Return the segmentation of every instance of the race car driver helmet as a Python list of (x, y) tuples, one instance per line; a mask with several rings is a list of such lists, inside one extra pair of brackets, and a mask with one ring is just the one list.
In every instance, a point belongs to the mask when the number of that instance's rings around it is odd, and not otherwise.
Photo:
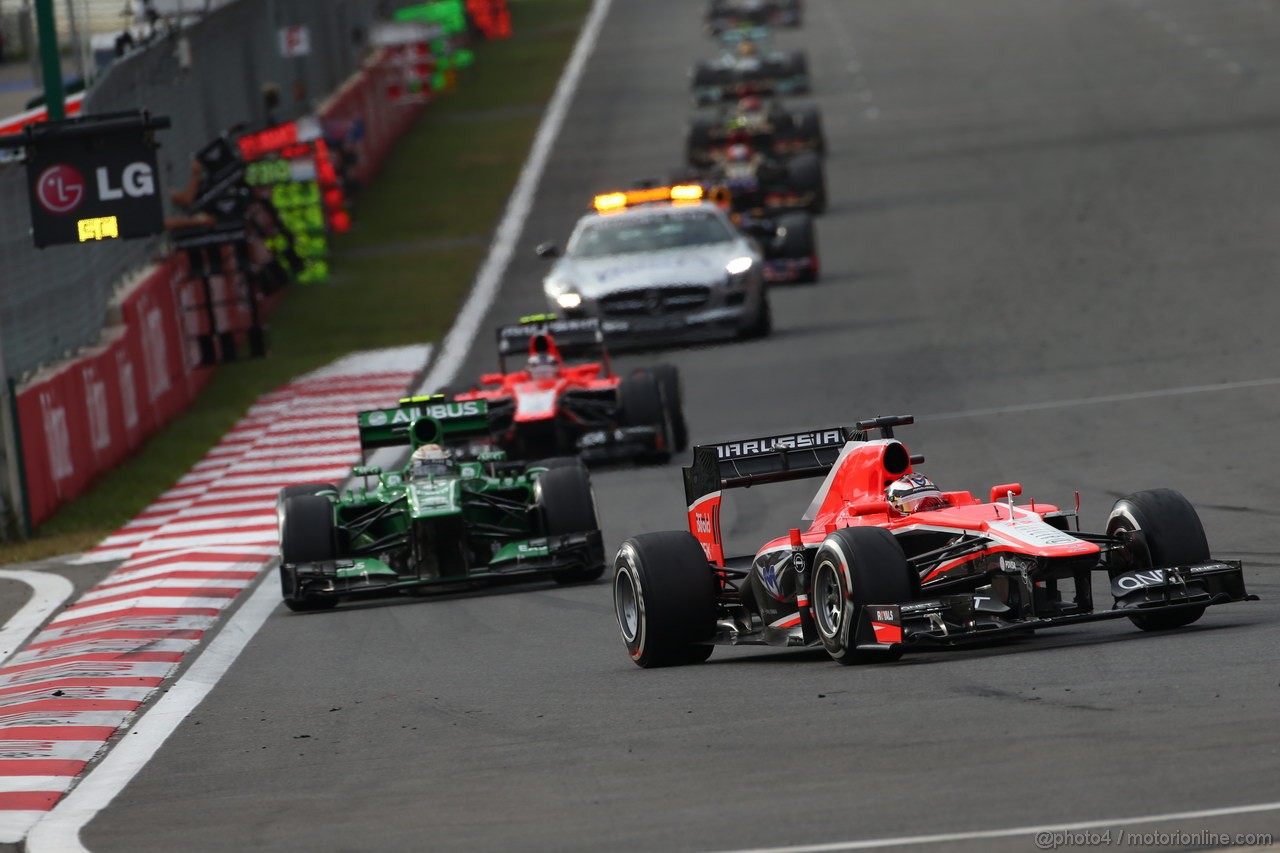
[(762, 109), (763, 103), (759, 97), (753, 96), (747, 96), (742, 98), (738, 101), (737, 108), (738, 112), (743, 113), (747, 113), (758, 112)]
[(901, 513), (908, 514), (941, 508), (949, 505), (936, 485), (925, 476), (913, 473), (896, 480), (886, 488), (885, 495), (889, 504)]
[(410, 478), (415, 479), (448, 474), (452, 468), (452, 455), (448, 450), (437, 444), (424, 444), (416, 449), (411, 456), (410, 471)]
[(551, 353), (533, 353), (528, 360), (527, 368), (533, 379), (539, 381), (554, 379), (558, 372), (559, 366), (557, 360)]
[(751, 156), (751, 150), (749, 146), (741, 143), (737, 143), (729, 146), (726, 150), (726, 158), (731, 162), (745, 162), (750, 160)]
[(757, 54), (757, 45), (752, 41), (748, 39), (740, 42), (737, 46), (737, 52), (738, 56), (746, 58), (753, 57)]

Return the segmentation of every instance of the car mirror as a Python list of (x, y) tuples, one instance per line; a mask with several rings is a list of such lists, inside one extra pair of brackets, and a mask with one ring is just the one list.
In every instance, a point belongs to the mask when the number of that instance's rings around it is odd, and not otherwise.
[(372, 465), (370, 466), (356, 466), (352, 468), (352, 474), (355, 476), (377, 476), (382, 473), (382, 469), (380, 466)]
[(485, 373), (481, 375), (480, 380), (481, 384), (486, 385), (495, 385), (500, 384), (504, 381), (505, 375), (499, 372), (495, 372), (493, 373)]
[(560, 251), (557, 245), (553, 242), (544, 242), (536, 247), (535, 251), (538, 257), (548, 259), (560, 257)]
[(993, 486), (990, 491), (990, 502), (995, 503), (1005, 498), (1009, 495), (1018, 496), (1022, 495), (1022, 488), (1020, 484), (1016, 483), (1008, 483)]

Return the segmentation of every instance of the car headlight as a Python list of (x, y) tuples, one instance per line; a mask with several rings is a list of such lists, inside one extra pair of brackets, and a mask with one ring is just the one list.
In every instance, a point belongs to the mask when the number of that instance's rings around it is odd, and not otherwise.
[(560, 294), (556, 296), (556, 301), (560, 307), (567, 309), (573, 309), (579, 307), (582, 302), (582, 296), (575, 292), (569, 291)]
[(726, 264), (726, 272), (731, 276), (738, 276), (748, 271), (752, 266), (754, 262), (753, 258), (749, 256), (742, 256), (733, 259)]

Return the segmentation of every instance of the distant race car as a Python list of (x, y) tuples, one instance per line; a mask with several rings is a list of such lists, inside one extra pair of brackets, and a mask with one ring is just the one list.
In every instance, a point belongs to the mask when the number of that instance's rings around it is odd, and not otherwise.
[(772, 331), (772, 317), (759, 245), (736, 229), (724, 211), (704, 200), (701, 186), (661, 186), (596, 195), (593, 212), (578, 221), (562, 255), (554, 243), (540, 245), (538, 255), (559, 259), (543, 281), (549, 308), (563, 317), (599, 317), (611, 345), (672, 344), (728, 337), (764, 337)]
[(752, 150), (776, 157), (803, 151), (825, 152), (825, 141), (819, 109), (813, 105), (791, 106), (775, 101), (766, 102), (754, 95), (739, 99), (733, 106), (722, 107), (714, 116), (695, 116), (690, 120), (686, 137), (686, 160), (692, 166), (705, 168), (723, 159), (730, 145), (745, 143)]
[(731, 209), (735, 211), (763, 210), (768, 211), (805, 210), (818, 215), (826, 210), (828, 197), (822, 157), (810, 150), (783, 159), (752, 149), (746, 143), (737, 143), (730, 146), (708, 166), (693, 173), (676, 175), (684, 182), (696, 182), (709, 192), (712, 187), (722, 187), (730, 193)]
[(725, 49), (718, 59), (697, 62), (690, 71), (694, 105), (703, 106), (729, 101), (752, 95), (795, 95), (806, 94), (812, 89), (806, 54), (799, 51), (786, 51), (762, 47), (756, 40), (744, 39)]
[[(539, 315), (497, 329), (499, 372), (483, 374), (478, 382), (454, 384), (443, 390), (453, 400), (483, 400), (487, 404), (491, 434), (498, 446), (516, 458), (535, 459), (547, 456), (576, 455), (588, 462), (608, 460), (667, 461), (673, 453), (685, 451), (688, 440), (677, 367), (665, 364), (636, 370), (624, 377), (615, 374), (598, 318), (559, 319), (554, 315)], [(509, 366), (507, 359), (513, 355), (521, 358), (518, 366)]]
[(798, 27), (802, 24), (802, 13), (801, 0), (709, 0), (705, 21), (706, 29), (713, 34), (719, 34), (727, 30), (748, 26)]
[(806, 211), (793, 211), (771, 216), (758, 212), (732, 213), (731, 219), (739, 230), (755, 239), (762, 250), (764, 278), (770, 283), (810, 283), (818, 281), (820, 274), (820, 264), (813, 216)]
[[(1166, 489), (1136, 492), (1115, 502), (1102, 533), (1079, 532), (1076, 512), (1037, 502), (1014, 504), (1022, 488), (1015, 483), (993, 486), (985, 503), (968, 492), (942, 492), (913, 469), (923, 461), (893, 437), (893, 428), (913, 421), (897, 415), (839, 427), (696, 447), (691, 466), (684, 469), (689, 531), (642, 534), (625, 541), (615, 559), (614, 608), (629, 655), (642, 668), (705, 662), (715, 644), (823, 647), (840, 664), (895, 660), (907, 649), (960, 644), (1061, 625), (1126, 616), (1142, 630), (1174, 629), (1198, 620), (1207, 606), (1256, 598), (1246, 593), (1240, 562), (1212, 559), (1197, 512), (1180, 493)], [(819, 476), (824, 481), (803, 517), (809, 526), (769, 540), (752, 555), (726, 557), (720, 526), (722, 490)], [(1092, 577), (1103, 572), (1109, 579), (1112, 607), (1094, 607)]]
[(344, 598), (359, 598), (521, 576), (546, 575), (561, 583), (595, 580), (604, 572), (605, 560), (589, 475), (577, 459), (553, 459), (527, 467), (508, 464), (500, 450), (469, 459), (456, 457), (446, 445), (468, 435), (485, 436), (490, 430), (484, 401), (448, 402), (433, 398), (418, 402), (404, 400), (399, 408), (361, 412), (358, 418), (362, 449), (402, 446), (415, 448), (408, 464), (396, 473), (363, 466), (352, 469), (367, 485), (341, 493), (331, 483), (290, 486), (279, 494), (282, 594), (287, 608), (296, 611), (328, 610)]

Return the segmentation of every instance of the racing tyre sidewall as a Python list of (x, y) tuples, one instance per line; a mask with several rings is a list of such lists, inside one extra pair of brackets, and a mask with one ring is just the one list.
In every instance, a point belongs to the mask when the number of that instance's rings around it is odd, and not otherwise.
[(834, 661), (844, 665), (893, 661), (901, 657), (902, 650), (856, 650), (856, 633), (861, 613), (865, 605), (898, 604), (912, 600), (918, 593), (918, 578), (907, 562), (901, 547), (889, 532), (880, 528), (842, 528), (830, 534), (819, 548), (813, 563), (811, 597), (817, 631), (824, 648)]
[(669, 435), (672, 450), (676, 452), (684, 452), (688, 445), (688, 430), (683, 408), (682, 391), (678, 368), (672, 365), (662, 364), (649, 369), (657, 381), (670, 428)]
[[(1106, 533), (1111, 536), (1126, 533), (1131, 534), (1130, 544), (1117, 555), (1107, 573), (1113, 578), (1121, 572), (1156, 566), (1168, 566), (1202, 562), (1210, 559), (1209, 548), (1202, 524), (1193, 506), (1181, 493), (1170, 489), (1154, 489), (1134, 493), (1118, 500), (1113, 507), (1107, 521)], [(1192, 624), (1204, 614), (1205, 607), (1130, 615), (1130, 619), (1135, 626), (1145, 631), (1169, 630)]]
[[(581, 463), (550, 468), (538, 477), (534, 485), (534, 495), (545, 535), (585, 533), (599, 530), (598, 513), (588, 470)], [(601, 564), (554, 572), (551, 577), (560, 584), (594, 581), (603, 575), (605, 564)]]
[(657, 377), (648, 371), (638, 370), (623, 379), (619, 386), (619, 419), (623, 426), (652, 426), (661, 431), (663, 450), (646, 454), (641, 461), (662, 464), (670, 460), (673, 441), (671, 414), (664, 404), (662, 390)]
[(615, 614), (624, 643), (633, 662), (644, 668), (685, 665), (705, 661), (711, 654), (716, 614), (714, 579), (700, 544), (685, 530), (638, 535), (623, 542), (615, 560), (613, 587)]

